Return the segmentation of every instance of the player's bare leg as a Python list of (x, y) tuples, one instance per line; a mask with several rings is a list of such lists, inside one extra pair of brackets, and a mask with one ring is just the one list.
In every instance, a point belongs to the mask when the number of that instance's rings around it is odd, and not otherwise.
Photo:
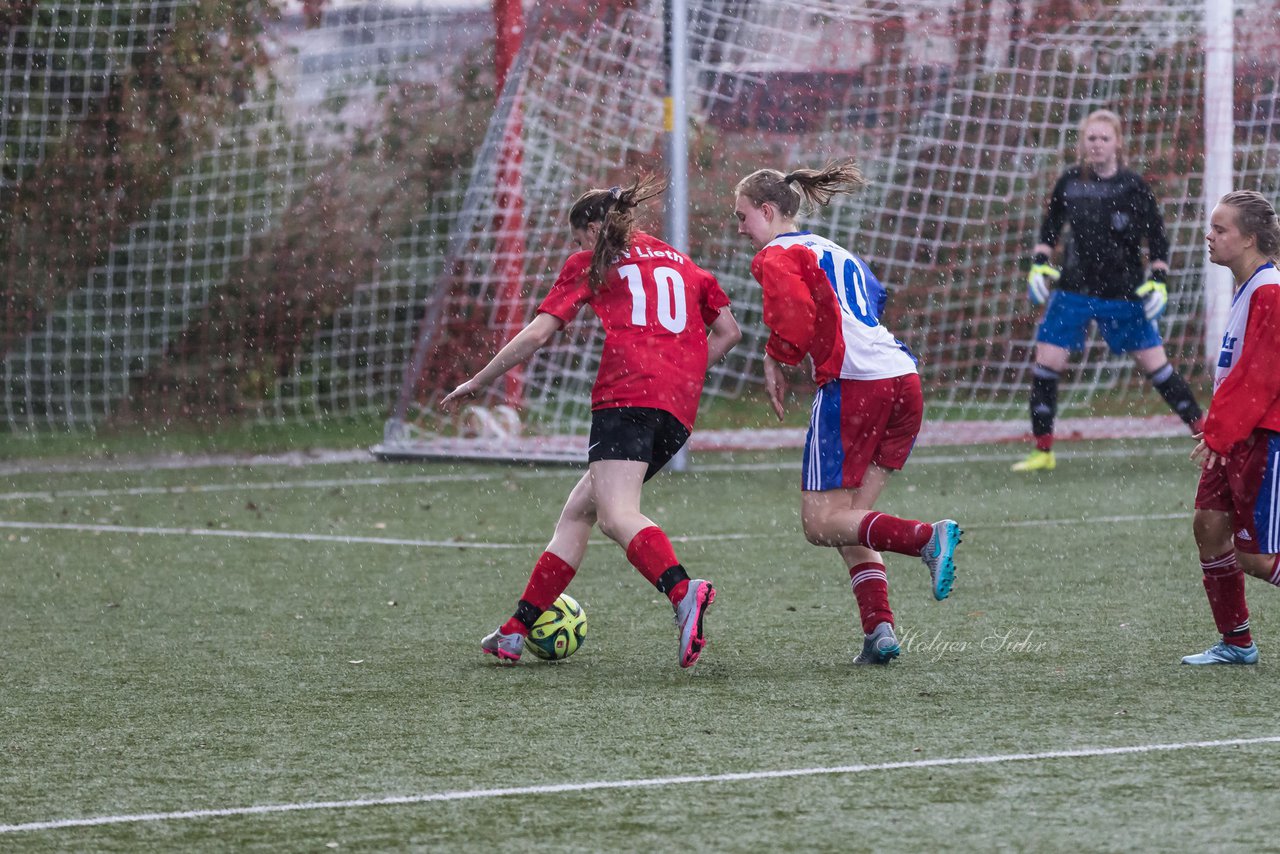
[(871, 464), (867, 469), (860, 487), (853, 489), (836, 489), (821, 491), (803, 491), (801, 513), (803, 529), (807, 540), (814, 545), (839, 548), (848, 547), (866, 548), (857, 537), (858, 529), (865, 516), (872, 510), (891, 474), (889, 470)]
[(601, 532), (625, 549), (638, 532), (656, 524), (640, 511), (642, 488), (649, 463), (641, 461), (621, 460), (599, 460), (591, 463), (588, 474), (583, 479), (589, 481), (597, 519)]
[(939, 600), (947, 598), (952, 587), (955, 569), (953, 555), (963, 532), (954, 520), (942, 520), (932, 525), (918, 521), (901, 519), (872, 510), (892, 471), (872, 464), (864, 475), (862, 485), (857, 488), (802, 492), (801, 516), (806, 537), (811, 544), (836, 548), (862, 546), (875, 551), (888, 551), (920, 557), (929, 569), (934, 596)]
[(524, 593), (517, 605), (515, 614), (494, 632), (482, 639), (481, 651), (509, 664), (518, 661), (522, 653), (524, 640), (532, 623), (566, 588), (584, 557), (591, 530), (597, 520), (589, 472), (582, 477), (569, 494), (551, 540), (533, 568)]
[(568, 563), (576, 567), (580, 566), (587, 548), (591, 531), (597, 521), (597, 513), (590, 472), (587, 472), (578, 482), (570, 492), (557, 522), (553, 537), (545, 549), (558, 555)]
[(1247, 574), (1276, 586), (1280, 586), (1280, 554), (1254, 554), (1237, 551), (1236, 556), (1241, 569)]
[(598, 523), (602, 532), (623, 547), (629, 561), (661, 592), (668, 596), (674, 608), (679, 643), (678, 658), (681, 667), (688, 667), (697, 661), (706, 643), (704, 620), (706, 611), (714, 601), (716, 593), (712, 585), (704, 579), (691, 579), (678, 561), (668, 538), (662, 529), (640, 511), (641, 492), (648, 463), (635, 461), (601, 460), (590, 465)]
[(1196, 510), (1193, 519), (1193, 531), (1201, 560), (1210, 560), (1229, 551), (1234, 551), (1237, 563), (1246, 574), (1280, 587), (1278, 560), (1279, 554), (1253, 554), (1234, 549), (1232, 521), (1230, 513), (1208, 510)]
[(1229, 513), (1215, 510), (1195, 509), (1193, 517), (1193, 534), (1201, 561), (1211, 560), (1234, 549), (1232, 520)]

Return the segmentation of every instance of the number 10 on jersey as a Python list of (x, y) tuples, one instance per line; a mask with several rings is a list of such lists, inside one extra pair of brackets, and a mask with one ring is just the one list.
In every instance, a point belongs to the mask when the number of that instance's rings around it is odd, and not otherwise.
[[(672, 333), (682, 332), (687, 326), (687, 315), (684, 280), (677, 270), (663, 265), (652, 269), (653, 284), (657, 297), (656, 317), (661, 326)], [(631, 264), (619, 268), (619, 274), (624, 277), (632, 297), (632, 325), (644, 327), (648, 325), (648, 296), (646, 292), (643, 274), (639, 265)]]

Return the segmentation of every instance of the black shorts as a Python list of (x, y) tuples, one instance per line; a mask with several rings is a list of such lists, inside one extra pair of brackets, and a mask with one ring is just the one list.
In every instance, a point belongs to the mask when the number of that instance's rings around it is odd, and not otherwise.
[(681, 422), (668, 412), (656, 408), (625, 407), (596, 410), (592, 412), (588, 454), (588, 463), (604, 460), (622, 460), (646, 462), (650, 465), (645, 476), (646, 481), (662, 469), (688, 440), (690, 432)]

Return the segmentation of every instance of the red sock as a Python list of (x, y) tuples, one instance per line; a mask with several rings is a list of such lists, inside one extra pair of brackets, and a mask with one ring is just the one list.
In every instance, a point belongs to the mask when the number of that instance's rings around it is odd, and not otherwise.
[(1244, 575), (1237, 563), (1233, 551), (1209, 560), (1202, 560), (1203, 582), (1217, 629), (1226, 643), (1247, 648), (1252, 642), (1245, 595)]
[(857, 536), (860, 544), (876, 551), (886, 551), (918, 557), (932, 535), (932, 525), (918, 521), (903, 519), (875, 511), (866, 513), (859, 526)]
[[(659, 526), (651, 526), (638, 532), (627, 546), (626, 555), (629, 562), (652, 584), (657, 588), (664, 573), (679, 563), (669, 539)], [(688, 587), (687, 579), (682, 579), (665, 593), (675, 606), (684, 595)]]
[(883, 565), (875, 562), (867, 562), (850, 567), (849, 571), (851, 579), (852, 589), (858, 604), (861, 623), (864, 634), (870, 634), (880, 622), (887, 622), (893, 625), (894, 619), (888, 600), (887, 576)]
[(531, 628), (513, 616), (506, 621), (500, 628), (501, 632), (506, 635), (517, 634), (527, 637)]
[(1039, 451), (1047, 452), (1052, 450), (1053, 442), (1053, 434), (1046, 434), (1044, 435), (1036, 436), (1035, 439), (1036, 446)]
[[(540, 612), (546, 611), (566, 589), (576, 573), (576, 569), (556, 555), (548, 551), (544, 551), (535, 564), (521, 599)], [(502, 626), (501, 631), (506, 634), (515, 633), (527, 636), (528, 628), (523, 621), (514, 616)]]

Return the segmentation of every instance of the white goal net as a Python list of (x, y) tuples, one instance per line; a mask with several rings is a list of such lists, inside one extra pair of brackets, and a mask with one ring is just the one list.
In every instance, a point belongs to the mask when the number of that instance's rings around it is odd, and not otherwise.
[[(663, 171), (663, 4), (657, 0), (528, 5), (526, 41), (502, 98), (492, 91), (492, 21), (487, 3), (330, 2), (312, 21), (264, 0), (235, 0), (251, 20), (225, 21), (213, 0), (20, 0), (0, 14), (0, 276), (0, 411), (11, 429), (222, 419), (290, 421), (390, 414), (383, 448), (406, 452), (472, 435), (491, 448), (524, 436), (575, 455), (586, 426), (600, 330), (587, 316), (461, 417), (442, 417), (434, 402), (476, 370), (530, 317), (568, 253), (567, 208), (584, 187), (618, 184), (641, 170)], [(871, 184), (807, 221), (865, 258), (891, 292), (885, 323), (920, 356), (930, 418), (1022, 420), (1036, 314), (1025, 298), (1025, 265), (1050, 188), (1067, 163), (1081, 117), (1105, 106), (1127, 119), (1129, 163), (1149, 180), (1161, 202), (1173, 249), (1169, 310), (1160, 322), (1173, 359), (1194, 380), (1204, 380), (1202, 300), (1206, 85), (1234, 95), (1233, 185), (1280, 196), (1280, 0), (1235, 0), (1234, 80), (1206, 80), (1204, 0), (711, 0), (689, 4), (690, 253), (725, 285), (747, 337), (709, 377), (708, 395), (732, 398), (758, 389), (764, 335), (748, 247), (730, 223), (732, 185), (755, 167), (814, 165), (856, 154)], [(1149, 386), (1095, 342), (1073, 366), (1062, 386), (1062, 413), (1163, 412)], [(661, 234), (659, 210), (645, 226)]]
[[(1036, 312), (1025, 298), (1025, 265), (1050, 191), (1074, 149), (1076, 127), (1087, 112), (1108, 107), (1128, 120), (1128, 162), (1149, 179), (1161, 201), (1172, 246), (1171, 302), (1161, 324), (1172, 357), (1189, 375), (1200, 375), (1205, 73), (1203, 4), (1200, 0), (1073, 3), (944, 0), (847, 4), (814, 0), (691, 3), (691, 253), (720, 277), (746, 330), (746, 339), (724, 364), (713, 367), (707, 393), (734, 396), (758, 381), (764, 334), (747, 246), (730, 221), (733, 185), (756, 167), (820, 166), (831, 158), (854, 153), (871, 180), (868, 189), (816, 213), (806, 224), (861, 253), (891, 290), (886, 323), (920, 355), (931, 417), (1014, 420), (1024, 415)], [(482, 365), (494, 348), (474, 346), (505, 302), (517, 299), (515, 314), (527, 321), (571, 247), (566, 230), (568, 207), (581, 189), (621, 182), (641, 168), (659, 167), (663, 85), (661, 3), (640, 4), (579, 34), (533, 28), (522, 72), (490, 129), (492, 140), (467, 189), (472, 212), (453, 239), (452, 276), (435, 295), (436, 311), (422, 332), (416, 374), (387, 430), (389, 447), (431, 443), (460, 425), (440, 418), (432, 405), (441, 392)], [(460, 429), (501, 438), (512, 428), (511, 407), (524, 411), (523, 431), (554, 436), (584, 431), (600, 333), (593, 318), (582, 318), (531, 363), (518, 384), (496, 384), (481, 410), (465, 416)], [(1280, 187), (1280, 36), (1275, 1), (1238, 2), (1236, 34), (1235, 184), (1276, 196)], [(1062, 388), (1065, 414), (1098, 405), (1114, 414), (1146, 410), (1157, 399), (1128, 363), (1095, 341), (1074, 366)], [(511, 113), (520, 113), (525, 208), (516, 258), (505, 258), (496, 184), (504, 148), (496, 142)]]

